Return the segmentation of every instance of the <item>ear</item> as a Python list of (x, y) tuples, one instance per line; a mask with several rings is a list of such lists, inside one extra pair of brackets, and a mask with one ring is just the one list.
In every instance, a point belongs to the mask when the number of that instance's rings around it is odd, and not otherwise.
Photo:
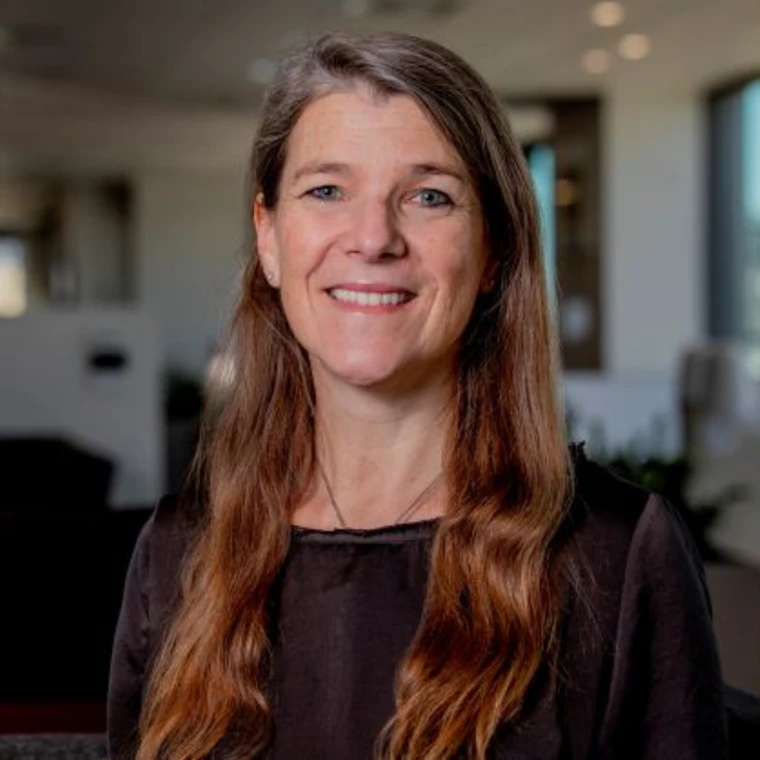
[(259, 193), (255, 196), (252, 212), (252, 216), (256, 237), (256, 244), (259, 257), (269, 284), (273, 287), (279, 287), (280, 281), (280, 266), (274, 219), (275, 211), (266, 207), (263, 201), (263, 194)]

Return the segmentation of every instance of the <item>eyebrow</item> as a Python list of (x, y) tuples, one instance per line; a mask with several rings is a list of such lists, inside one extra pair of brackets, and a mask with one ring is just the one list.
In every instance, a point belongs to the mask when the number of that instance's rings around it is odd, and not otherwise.
[[(343, 162), (314, 162), (308, 163), (297, 169), (294, 173), (292, 181), (296, 182), (304, 177), (319, 174), (331, 174), (346, 175), (351, 173), (351, 166)], [(431, 162), (426, 163), (414, 164), (410, 169), (410, 173), (416, 177), (433, 176), (438, 175), (449, 176), (465, 184), (466, 178), (453, 166)]]
[(294, 172), (293, 179), (294, 182), (306, 176), (317, 174), (346, 174), (350, 173), (350, 165), (340, 162), (313, 162), (304, 165)]
[(445, 164), (431, 163), (415, 164), (412, 169), (412, 174), (419, 176), (431, 176), (440, 175), (449, 176), (461, 182), (466, 183), (466, 178), (455, 167)]

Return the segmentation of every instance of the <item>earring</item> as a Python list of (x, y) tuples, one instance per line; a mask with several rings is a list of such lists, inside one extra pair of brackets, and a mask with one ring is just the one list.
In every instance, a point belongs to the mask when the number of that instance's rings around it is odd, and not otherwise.
[(271, 284), (273, 280), (274, 276), (273, 272), (272, 272), (268, 270), (264, 270), (264, 274), (267, 281)]

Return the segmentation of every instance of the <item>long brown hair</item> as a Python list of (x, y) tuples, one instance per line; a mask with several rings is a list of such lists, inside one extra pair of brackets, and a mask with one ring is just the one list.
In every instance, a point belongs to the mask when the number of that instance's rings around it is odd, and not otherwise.
[[(458, 365), (456, 411), (445, 449), (444, 472), (451, 501), (432, 544), (429, 577), (422, 619), (395, 677), (395, 712), (377, 741), (378, 755), (395, 760), (443, 760), (457, 756), (482, 759), (497, 727), (517, 721), (537, 679), (556, 651), (564, 575), (557, 540), (569, 500), (572, 481), (560, 405), (556, 393), (556, 346), (549, 312), (534, 193), (521, 150), (504, 119), (501, 106), (483, 79), (457, 55), (432, 42), (397, 33), (358, 37), (328, 35), (286, 59), (265, 100), (251, 165), (251, 199), (260, 192), (269, 208), (275, 205), (289, 135), (305, 106), (325, 93), (362, 84), (382, 96), (405, 94), (420, 104), (463, 158), (480, 197), (491, 254), (499, 266), (493, 288), (479, 298), (463, 338)], [(219, 418), (208, 429), (198, 454), (203, 481), (204, 512), (196, 543), (184, 563), (181, 600), (153, 666), (141, 719), (139, 760), (202, 758), (222, 744), (229, 758), (263, 753), (272, 735), (274, 718), (267, 694), (271, 670), (271, 592), (290, 546), (290, 514), (314, 477), (314, 391), (303, 349), (295, 342), (276, 292), (267, 285), (254, 243), (230, 331), (237, 376)]]

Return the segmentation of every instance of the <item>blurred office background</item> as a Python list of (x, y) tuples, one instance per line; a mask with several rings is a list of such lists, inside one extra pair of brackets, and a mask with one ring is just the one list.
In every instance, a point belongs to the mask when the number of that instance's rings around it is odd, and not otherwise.
[(3, 0), (0, 4), (0, 626), (0, 734), (102, 733), (109, 650), (124, 574), (136, 534), (160, 493), (178, 488), (193, 446), (207, 382), (223, 375), (224, 360), (215, 354), (246, 252), (245, 168), (261, 96), (283, 50), (324, 30), (400, 30), (431, 37), (462, 53), (496, 87), (526, 152), (543, 210), (547, 271), (560, 284), (557, 300), (570, 431), (593, 455), (678, 502), (705, 555), (727, 681), (760, 693), (760, 3), (756, 0), (638, 0), (596, 3), (585, 0), (285, 0), (274, 3), (234, 0)]

